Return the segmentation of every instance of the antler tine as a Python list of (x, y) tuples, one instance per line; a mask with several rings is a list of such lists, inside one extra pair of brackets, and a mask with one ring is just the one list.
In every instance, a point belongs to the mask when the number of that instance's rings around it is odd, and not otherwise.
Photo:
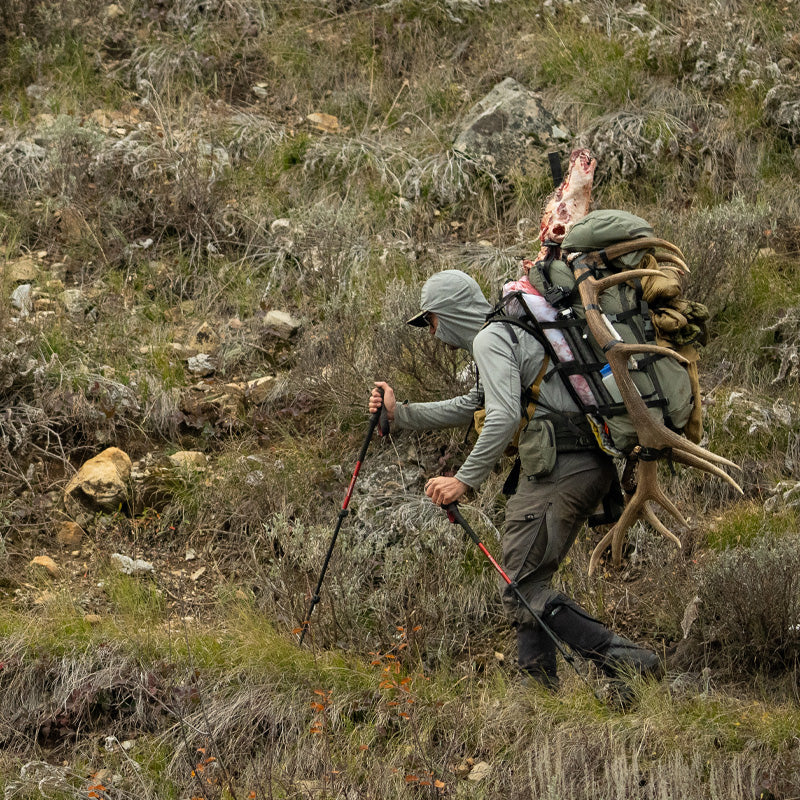
[(678, 539), (656, 516), (650, 504), (654, 502), (660, 505), (675, 518), (680, 525), (685, 527), (689, 524), (674, 504), (664, 493), (658, 485), (657, 474), (657, 461), (640, 462), (637, 489), (633, 496), (629, 499), (628, 506), (632, 507), (632, 517), (626, 526), (622, 526), (622, 518), (612, 529), (612, 560), (615, 567), (619, 567), (622, 559), (622, 549), (625, 535), (632, 524), (639, 519), (644, 519), (648, 522), (660, 533), (681, 547), (681, 543)]
[[(597, 257), (592, 254), (572, 261), (589, 329), (597, 342), (605, 351), (619, 390), (638, 437), (642, 452), (638, 464), (638, 482), (636, 490), (628, 500), (620, 519), (602, 539), (593, 552), (589, 563), (589, 574), (593, 573), (607, 547), (611, 545), (614, 566), (621, 564), (622, 550), (625, 535), (635, 521), (644, 519), (663, 535), (679, 545), (679, 540), (656, 516), (649, 502), (658, 503), (683, 525), (687, 524), (677, 508), (658, 485), (658, 461), (642, 456), (670, 449), (674, 460), (721, 477), (741, 491), (737, 483), (716, 465), (737, 466), (727, 459), (704, 449), (656, 421), (638, 391), (628, 370), (628, 362), (631, 355), (638, 353), (657, 353), (675, 358), (682, 363), (688, 362), (671, 349), (645, 344), (628, 344), (619, 342), (612, 327), (605, 317), (599, 304), (600, 295), (610, 287), (629, 280), (651, 274), (662, 275), (659, 270), (632, 270), (614, 274), (598, 280), (592, 276), (590, 265), (595, 264)], [(675, 246), (665, 248), (680, 253)]]
[[(601, 559), (603, 554), (612, 542), (613, 535), (617, 526), (622, 521), (622, 517), (617, 524), (604, 535), (591, 554), (588, 570), (588, 575), (592, 577)], [(633, 519), (626, 527), (626, 530), (633, 523)]]
[(650, 501), (658, 503), (682, 525), (687, 526), (687, 522), (673, 502), (663, 492), (657, 484), (657, 461), (640, 461), (639, 466), (638, 485), (634, 494), (628, 498), (627, 503), (619, 520), (604, 536), (595, 548), (590, 559), (589, 575), (593, 574), (605, 550), (611, 545), (612, 551), (612, 560), (615, 567), (620, 567), (622, 556), (622, 550), (625, 534), (637, 520), (644, 519), (660, 533), (681, 548), (681, 541), (658, 519), (650, 506)]
[(675, 255), (667, 253), (665, 254), (656, 254), (656, 260), (660, 263), (671, 263), (676, 265), (688, 274), (690, 270), (684, 260)]
[(600, 279), (591, 279), (598, 298), (604, 292), (613, 286), (643, 277), (650, 276), (661, 277), (665, 274), (660, 270), (654, 269), (635, 269), (612, 274)]
[[(683, 253), (678, 247), (669, 241), (654, 237), (641, 237), (609, 246), (603, 250), (607, 259), (610, 261), (632, 252), (648, 249), (654, 250), (661, 249), (670, 251), (682, 260), (686, 261)], [(587, 255), (593, 255), (592, 252)]]
[[(686, 365), (689, 361), (675, 351), (655, 345), (617, 343), (611, 346), (611, 339), (608, 344), (607, 357), (619, 389), (642, 445), (660, 449), (670, 447), (698, 458), (733, 468), (740, 469), (737, 464), (694, 443), (677, 433), (656, 422), (650, 414), (628, 372), (627, 363), (630, 355), (640, 353), (656, 353), (669, 356)], [(609, 336), (598, 311), (587, 309), (587, 321), (594, 337), (600, 342), (599, 334)]]
[[(707, 460), (699, 457), (692, 453), (685, 452), (678, 448), (673, 448), (671, 458), (675, 462), (684, 464), (701, 470), (711, 474), (727, 482), (742, 495), (744, 494), (743, 490), (736, 480), (721, 469)], [(737, 464), (735, 467), (739, 468)]]

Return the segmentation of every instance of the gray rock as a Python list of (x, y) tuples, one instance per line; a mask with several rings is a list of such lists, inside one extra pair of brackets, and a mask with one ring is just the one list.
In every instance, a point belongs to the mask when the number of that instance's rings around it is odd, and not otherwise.
[(33, 307), (32, 288), (32, 284), (21, 284), (11, 293), (11, 303), (13, 307), (21, 311), (24, 316), (30, 313)]
[(75, 315), (79, 315), (83, 314), (86, 308), (87, 304), (86, 298), (82, 290), (78, 289), (66, 289), (61, 294), (61, 300), (68, 314)]
[(110, 557), (120, 571), (126, 574), (133, 575), (146, 573), (154, 571), (154, 567), (152, 563), (141, 559), (132, 559), (128, 556), (114, 552)]
[(515, 170), (529, 175), (538, 169), (547, 151), (557, 150), (569, 136), (565, 128), (544, 106), (540, 95), (531, 91), (511, 78), (507, 78), (494, 88), (468, 112), (464, 128), (455, 141), (454, 149), (484, 161), (497, 175), (504, 176)]
[(210, 359), (209, 354), (201, 353), (188, 359), (188, 368), (191, 373), (203, 377), (214, 374), (216, 368)]
[(280, 310), (271, 310), (264, 317), (263, 324), (267, 332), (283, 339), (288, 339), (295, 335), (300, 327), (300, 323), (288, 313)]

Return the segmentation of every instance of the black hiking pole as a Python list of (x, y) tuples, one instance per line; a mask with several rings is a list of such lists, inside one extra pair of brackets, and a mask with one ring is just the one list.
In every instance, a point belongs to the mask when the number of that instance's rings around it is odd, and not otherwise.
[(517, 583), (510, 578), (489, 551), (472, 528), (463, 517), (458, 508), (458, 504), (454, 502), (443, 507), (451, 523), (459, 524), (482, 552), (509, 587), (513, 590), (520, 602), (550, 638), (563, 657), (572, 667), (578, 676), (592, 691), (595, 696), (601, 699), (586, 678), (578, 669), (573, 656), (564, 646), (562, 642), (549, 626), (545, 624), (541, 617), (531, 606), (519, 589)]
[(362, 445), (345, 497), (341, 507), (330, 544), (326, 554), (320, 575), (306, 616), (303, 621), (299, 639), (299, 646), (302, 646), (309, 625), (309, 621), (315, 606), (320, 600), (320, 593), (329, 562), (333, 552), (340, 528), (348, 512), (348, 507), (361, 466), (365, 458), (368, 447), (376, 427), (380, 424), (379, 432), (381, 436), (387, 435), (389, 431), (388, 416), (383, 405), (372, 414), (367, 434)]

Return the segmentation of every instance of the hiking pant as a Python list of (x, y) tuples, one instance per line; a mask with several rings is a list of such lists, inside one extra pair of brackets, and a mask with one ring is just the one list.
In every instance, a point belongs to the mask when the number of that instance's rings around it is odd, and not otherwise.
[[(522, 473), (516, 492), (507, 502), (503, 547), (503, 564), (506, 572), (537, 614), (542, 615), (546, 604), (561, 594), (551, 587), (552, 578), (574, 542), (579, 530), (609, 490), (615, 475), (613, 460), (598, 451), (583, 451), (559, 454), (552, 472), (545, 477), (531, 478)], [(512, 589), (501, 579), (500, 584), (504, 608), (512, 622), (518, 625), (534, 622), (530, 614), (519, 601)]]

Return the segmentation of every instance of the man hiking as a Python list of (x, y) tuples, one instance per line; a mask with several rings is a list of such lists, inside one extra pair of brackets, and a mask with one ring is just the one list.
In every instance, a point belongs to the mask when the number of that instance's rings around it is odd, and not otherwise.
[[(520, 435), (521, 470), (515, 492), (508, 499), (502, 546), (504, 569), (545, 625), (582, 657), (592, 660), (611, 678), (631, 671), (653, 675), (661, 669), (658, 656), (609, 630), (568, 597), (552, 588), (552, 578), (571, 547), (582, 525), (608, 492), (616, 475), (612, 459), (600, 450), (587, 424), (560, 380), (542, 380), (548, 364), (544, 349), (534, 337), (512, 324), (484, 324), (491, 308), (475, 280), (460, 270), (445, 270), (428, 278), (421, 291), (421, 310), (407, 324), (428, 328), (431, 334), (449, 346), (469, 351), (478, 367), (478, 382), (467, 394), (438, 402), (398, 404), (390, 384), (378, 381), (368, 403), (371, 414), (384, 405), (389, 419), (399, 429), (423, 430), (466, 425), (477, 411), (485, 409), (485, 420), (476, 443), (455, 477), (435, 477), (426, 482), (425, 493), (435, 503), (446, 506), (481, 485), (516, 434), (531, 399), (537, 401), (533, 417)], [(551, 690), (558, 687), (555, 644), (506, 583), (501, 583), (504, 608), (516, 630), (519, 668)]]

